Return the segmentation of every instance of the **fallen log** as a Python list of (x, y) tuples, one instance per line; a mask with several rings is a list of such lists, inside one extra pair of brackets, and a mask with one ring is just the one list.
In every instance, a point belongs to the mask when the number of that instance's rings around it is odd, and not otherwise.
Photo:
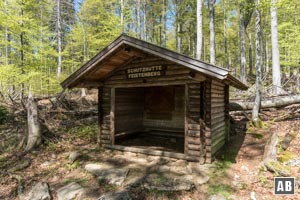
[[(282, 107), (287, 106), (291, 104), (295, 104), (300, 103), (300, 95), (295, 95), (291, 96), (278, 96), (273, 98), (269, 100), (265, 100), (261, 102), (261, 108), (271, 108)], [(250, 110), (252, 110), (254, 105), (254, 102), (230, 102), (229, 105), (230, 112), (231, 111)]]

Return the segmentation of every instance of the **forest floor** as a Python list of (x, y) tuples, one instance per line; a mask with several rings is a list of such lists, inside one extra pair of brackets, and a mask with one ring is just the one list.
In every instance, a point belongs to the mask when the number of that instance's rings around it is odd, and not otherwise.
[[(192, 165), (187, 162), (174, 159), (164, 159), (153, 157), (149, 160), (149, 156), (126, 153), (99, 148), (96, 143), (97, 129), (96, 119), (94, 115), (81, 117), (73, 113), (55, 112), (48, 112), (43, 119), (48, 121), (48, 127), (52, 127), (55, 133), (51, 134), (47, 133), (44, 139), (44, 143), (37, 149), (24, 156), (16, 150), (17, 142), (24, 133), (24, 121), (12, 119), (0, 127), (0, 199), (18, 199), (18, 193), (28, 192), (34, 184), (41, 181), (49, 184), (53, 199), (57, 199), (56, 194), (57, 189), (71, 182), (76, 182), (86, 189), (86, 199), (98, 199), (103, 193), (119, 191), (124, 189), (124, 187), (97, 180), (96, 178), (85, 170), (85, 166), (90, 163), (97, 163), (112, 162), (120, 168), (124, 168), (128, 165), (134, 165), (135, 160), (143, 163), (148, 166), (147, 162), (163, 166), (173, 165), (177, 163), (184, 167)], [(211, 198), (228, 199), (250, 199), (250, 193), (258, 199), (300, 199), (298, 188), (295, 195), (287, 196), (274, 196), (273, 191), (273, 178), (277, 175), (266, 170), (261, 164), (264, 152), (265, 144), (273, 133), (277, 133), (280, 141), (286, 134), (292, 132), (295, 136), (287, 150), (284, 151), (278, 146), (278, 158), (284, 167), (288, 169), (293, 177), (300, 178), (300, 163), (290, 166), (291, 161), (300, 160), (300, 134), (296, 134), (300, 131), (300, 114), (291, 112), (295, 107), (300, 108), (300, 104), (284, 108), (264, 110), (261, 114), (263, 121), (263, 128), (257, 129), (250, 125), (247, 114), (234, 114), (235, 128), (230, 140), (217, 156), (214, 162), (206, 167), (204, 171), (209, 176), (209, 180), (205, 184), (197, 185), (189, 191), (165, 192), (139, 187), (135, 187), (129, 190), (129, 195), (134, 199), (207, 199)], [(82, 156), (72, 164), (69, 163), (69, 156), (72, 151), (78, 151)], [(142, 169), (144, 165), (135, 165)], [(153, 162), (156, 158), (157, 162)]]

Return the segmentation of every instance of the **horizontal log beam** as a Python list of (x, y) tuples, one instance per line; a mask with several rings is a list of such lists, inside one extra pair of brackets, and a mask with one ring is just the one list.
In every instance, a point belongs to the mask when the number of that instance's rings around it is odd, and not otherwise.
[(104, 145), (104, 147), (111, 149), (122, 151), (126, 151), (136, 153), (142, 153), (142, 154), (158, 156), (174, 158), (179, 159), (185, 160), (198, 162), (199, 160), (199, 159), (193, 156), (190, 156), (180, 153), (169, 152), (156, 150), (146, 149), (138, 148), (134, 147), (130, 147), (118, 145)]

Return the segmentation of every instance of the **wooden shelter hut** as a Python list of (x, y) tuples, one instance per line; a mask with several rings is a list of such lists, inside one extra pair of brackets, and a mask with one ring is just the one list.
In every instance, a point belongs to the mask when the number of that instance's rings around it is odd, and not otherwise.
[(98, 142), (103, 146), (109, 148), (153, 155), (160, 155), (206, 163), (210, 163), (214, 154), (223, 146), (229, 133), (229, 85), (245, 91), (247, 86), (231, 75), (227, 69), (215, 66), (129, 36), (122, 34), (99, 53), (61, 83), (63, 88), (98, 88), (99, 128), (99, 135)]

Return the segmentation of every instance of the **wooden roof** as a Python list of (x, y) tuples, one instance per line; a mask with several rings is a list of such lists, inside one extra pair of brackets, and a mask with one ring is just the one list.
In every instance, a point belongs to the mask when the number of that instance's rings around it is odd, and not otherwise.
[(107, 77), (113, 73), (115, 69), (124, 66), (132, 61), (133, 59), (138, 58), (145, 57), (150, 54), (189, 68), (197, 72), (199, 72), (210, 77), (218, 79), (241, 90), (246, 90), (248, 87), (236, 78), (229, 74), (229, 70), (209, 64), (199, 60), (194, 59), (184, 55), (135, 38), (122, 34), (94, 57), (77, 70), (61, 83), (62, 87), (64, 88), (100, 86), (102, 82)]

